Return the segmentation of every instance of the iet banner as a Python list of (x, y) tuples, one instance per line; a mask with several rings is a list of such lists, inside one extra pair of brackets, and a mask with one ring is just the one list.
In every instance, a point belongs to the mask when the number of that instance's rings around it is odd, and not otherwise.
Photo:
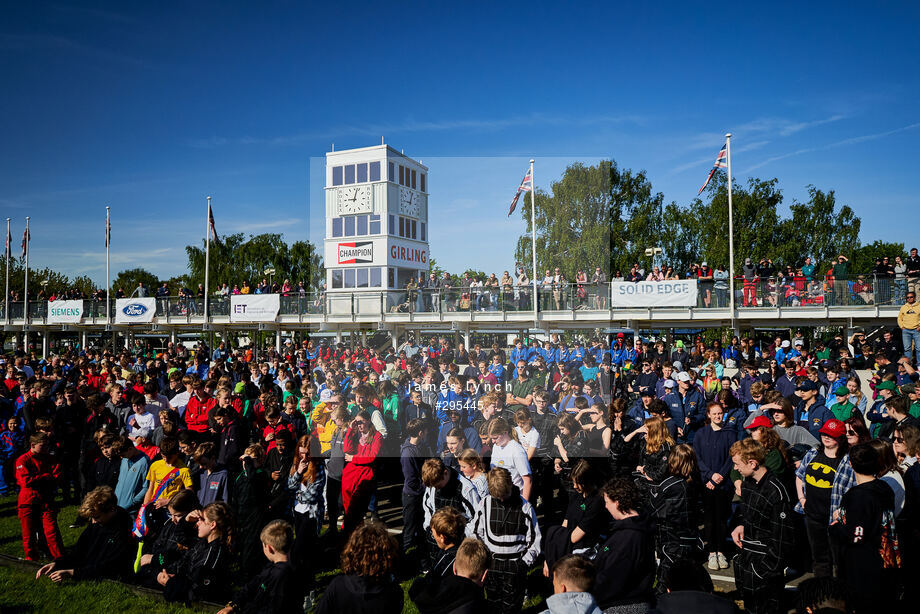
[(261, 295), (231, 295), (230, 321), (234, 323), (253, 322), (274, 322), (280, 310), (280, 294), (263, 294)]
[(61, 324), (80, 323), (83, 316), (83, 300), (57, 300), (55, 301), (49, 301), (47, 307), (47, 322), (53, 324)]
[(698, 289), (696, 280), (675, 280), (671, 281), (611, 282), (611, 306), (616, 307), (648, 307), (671, 306), (692, 307), (696, 306)]

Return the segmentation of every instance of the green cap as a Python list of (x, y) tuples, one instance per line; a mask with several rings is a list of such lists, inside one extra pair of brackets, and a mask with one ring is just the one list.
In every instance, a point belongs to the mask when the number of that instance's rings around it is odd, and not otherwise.
[(675, 342), (675, 346), (679, 348), (683, 348), (684, 347), (684, 343), (682, 340), (678, 340)]
[(895, 383), (890, 381), (884, 381), (876, 385), (876, 390), (885, 390), (896, 391), (897, 387)]
[(837, 396), (849, 396), (849, 391), (847, 387), (845, 386), (839, 386), (834, 390), (834, 394)]

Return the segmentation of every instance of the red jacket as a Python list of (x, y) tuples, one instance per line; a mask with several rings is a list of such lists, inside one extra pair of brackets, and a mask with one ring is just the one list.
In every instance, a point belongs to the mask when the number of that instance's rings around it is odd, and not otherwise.
[(49, 504), (53, 502), (55, 486), (60, 479), (62, 474), (60, 466), (52, 456), (46, 454), (37, 457), (30, 451), (17, 458), (15, 466), (15, 473), (16, 481), (20, 488), (18, 503), (20, 506), (44, 504)]
[[(288, 431), (291, 436), (291, 442), (296, 441), (296, 434), (292, 424), (283, 420), (273, 425), (267, 422), (262, 431), (262, 436), (263, 442), (266, 446), (266, 452), (272, 450), (276, 445), (276, 440), (277, 434), (281, 431)], [(267, 439), (270, 434), (274, 434), (276, 436), (271, 441), (267, 441)]]
[(216, 398), (211, 397), (202, 402), (197, 395), (193, 395), (189, 400), (183, 417), (189, 430), (199, 433), (203, 433), (207, 431), (208, 427), (208, 420), (210, 411), (216, 406)]

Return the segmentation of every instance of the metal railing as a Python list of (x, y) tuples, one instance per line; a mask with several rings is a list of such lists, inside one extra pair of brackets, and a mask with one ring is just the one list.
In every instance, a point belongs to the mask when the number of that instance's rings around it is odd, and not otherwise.
[[(279, 316), (407, 314), (496, 313), (534, 312), (534, 287), (516, 286), (496, 288), (461, 287), (453, 288), (387, 290), (357, 289), (346, 292), (312, 292), (279, 296)], [(860, 275), (845, 279), (782, 277), (726, 280), (698, 282), (696, 309), (729, 309), (729, 287), (735, 294), (735, 305), (738, 310), (793, 307), (898, 306), (903, 305), (907, 291), (920, 289), (920, 279), (877, 278), (871, 275)], [(619, 307), (611, 307), (610, 284), (584, 284), (566, 283), (554, 286), (538, 284), (536, 306), (538, 312), (618, 311)], [(189, 322), (204, 315), (204, 298), (191, 296), (155, 297), (155, 317), (166, 323)], [(97, 323), (107, 320), (105, 300), (84, 299), (82, 320)], [(213, 296), (208, 301), (208, 315), (221, 318), (230, 316), (231, 296)], [(48, 302), (29, 301), (29, 318), (31, 323), (40, 323), (47, 319)], [(10, 320), (22, 320), (23, 302), (10, 302)], [(0, 320), (5, 321), (4, 304), (0, 301)], [(115, 319), (115, 299), (111, 303), (111, 319)], [(665, 311), (673, 307), (653, 307)]]

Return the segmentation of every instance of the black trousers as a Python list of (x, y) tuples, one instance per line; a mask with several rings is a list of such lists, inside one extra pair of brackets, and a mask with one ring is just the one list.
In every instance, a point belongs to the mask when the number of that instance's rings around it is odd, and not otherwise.
[(487, 601), (490, 607), (490, 611), (505, 614), (516, 614), (522, 610), (527, 578), (527, 565), (519, 558), (502, 558), (494, 557), (486, 578), (485, 588)]
[(828, 529), (828, 525), (826, 521), (822, 522), (806, 516), (805, 519), (805, 525), (807, 537), (810, 547), (812, 559), (812, 566), (815, 577), (831, 577), (833, 573), (834, 559)]
[(318, 541), (318, 524), (321, 520), (296, 511), (293, 513), (295, 538), (292, 550), (292, 559), (299, 577), (306, 577), (312, 585), (313, 577), (313, 570), (311, 562), (315, 557), (311, 556), (311, 552), (315, 552), (315, 547)]
[(704, 527), (703, 536), (708, 552), (720, 552), (724, 551), (728, 530), (727, 522), (730, 516), (732, 495), (731, 491), (719, 488), (711, 490), (704, 487), (701, 491), (701, 497), (703, 509), (703, 523)]
[(413, 495), (402, 492), (403, 518), (403, 530), (402, 539), (403, 553), (411, 547), (420, 543), (422, 536), (422, 495)]
[(333, 535), (338, 532), (337, 520), (341, 512), (341, 506), (340, 502), (341, 498), (342, 484), (341, 479), (331, 478), (327, 476), (326, 489), (326, 503), (329, 522), (329, 533)]

